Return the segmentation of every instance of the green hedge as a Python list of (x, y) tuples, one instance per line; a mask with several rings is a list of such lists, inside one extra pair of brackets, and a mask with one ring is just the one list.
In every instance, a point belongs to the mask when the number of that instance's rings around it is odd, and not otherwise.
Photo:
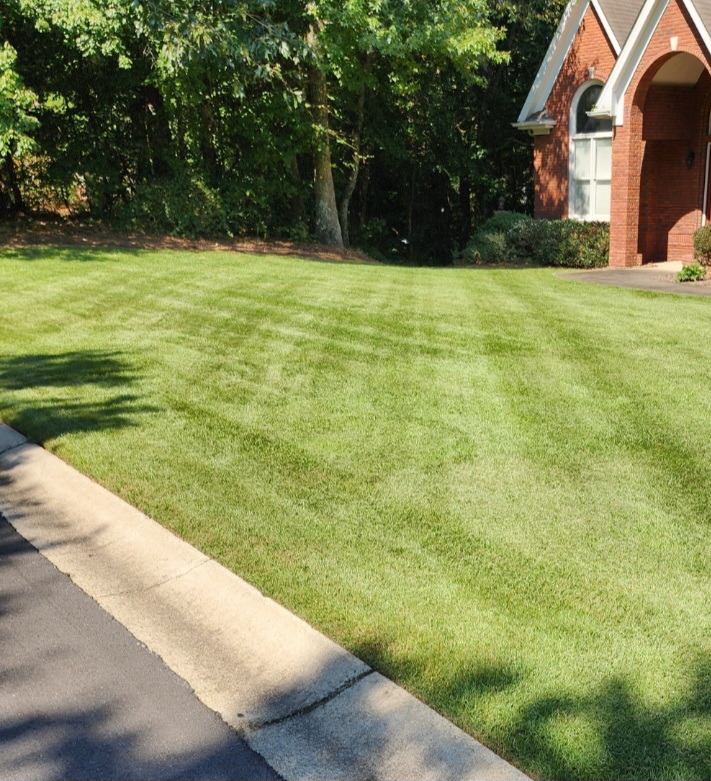
[[(234, 236), (246, 234), (264, 236), (271, 227), (275, 232), (288, 209), (285, 204), (280, 208), (265, 195), (261, 182), (224, 179), (219, 185), (208, 185), (199, 172), (178, 171), (171, 178), (155, 180), (138, 186), (120, 212), (115, 215), (117, 226), (154, 231), (176, 236), (193, 238)], [(268, 215), (274, 215), (273, 225), (266, 224)]]
[(465, 262), (486, 265), (495, 265), (504, 263), (515, 262), (511, 255), (507, 240), (507, 236), (510, 230), (520, 223), (533, 221), (526, 215), (514, 212), (501, 211), (497, 213), (479, 227), (462, 254), (462, 258)]
[(534, 220), (518, 214), (513, 220), (509, 213), (500, 213), (485, 223), (475, 234), (464, 253), (464, 261), (485, 264), (516, 264), (581, 268), (601, 267), (608, 265), (609, 253), (609, 224), (602, 222), (582, 222), (574, 220)]
[(208, 186), (199, 177), (184, 175), (173, 179), (159, 180), (139, 186), (119, 217), (119, 224), (125, 224), (129, 227), (147, 229), (157, 232), (184, 237), (206, 237), (230, 234), (228, 219), (221, 194)]
[(695, 232), (693, 237), (694, 261), (703, 266), (707, 267), (711, 266), (711, 224), (707, 224)]

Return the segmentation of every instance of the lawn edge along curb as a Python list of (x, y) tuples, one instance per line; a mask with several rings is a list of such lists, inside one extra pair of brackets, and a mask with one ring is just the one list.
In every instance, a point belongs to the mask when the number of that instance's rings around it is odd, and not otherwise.
[(285, 779), (526, 779), (523, 774), (439, 715), (260, 592), (128, 504), (0, 422), (0, 511), (16, 530), (191, 686), (200, 700), (239, 732)]

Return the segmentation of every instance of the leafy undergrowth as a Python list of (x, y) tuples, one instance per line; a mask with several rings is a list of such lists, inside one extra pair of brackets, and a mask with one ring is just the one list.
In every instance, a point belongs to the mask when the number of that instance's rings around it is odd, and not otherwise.
[(50, 448), (314, 624), (531, 774), (551, 778), (711, 778), (711, 526), (711, 496), (706, 475), (711, 458), (710, 340), (697, 338), (711, 323), (708, 300), (567, 283), (548, 270), (415, 269), (227, 253), (82, 249), (70, 247), (9, 249), (0, 256), (0, 418)]

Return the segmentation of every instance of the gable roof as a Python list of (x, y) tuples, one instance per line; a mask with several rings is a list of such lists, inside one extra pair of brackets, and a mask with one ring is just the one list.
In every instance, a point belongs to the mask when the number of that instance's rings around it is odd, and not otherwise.
[[(593, 7), (617, 56), (617, 60), (601, 94), (592, 116), (612, 118), (618, 126), (622, 124), (626, 91), (654, 32), (670, 0), (570, 0), (538, 72), (518, 119), (514, 126), (532, 133), (548, 132), (554, 123), (546, 112), (546, 104), (587, 10)], [(686, 9), (707, 49), (711, 55), (711, 0), (680, 0)]]
[(616, 0), (599, 0), (599, 4), (621, 48), (625, 43), (633, 26), (642, 5), (642, 1)]
[[(592, 116), (612, 118), (616, 125), (623, 125), (625, 97), (628, 88), (651, 39), (668, 5), (671, 0), (645, 0), (599, 98), (595, 110), (588, 113)], [(711, 55), (711, 0), (679, 0), (687, 11), (707, 50)]]
[[(644, 0), (570, 0), (564, 11), (557, 29), (535, 79), (515, 126), (535, 132), (537, 126), (535, 117), (544, 111), (548, 99), (588, 8), (593, 7), (617, 56), (628, 38)], [(711, 0), (698, 0), (707, 6), (711, 18)]]
[(711, 0), (694, 0), (694, 5), (696, 8), (699, 16), (706, 30), (711, 31)]

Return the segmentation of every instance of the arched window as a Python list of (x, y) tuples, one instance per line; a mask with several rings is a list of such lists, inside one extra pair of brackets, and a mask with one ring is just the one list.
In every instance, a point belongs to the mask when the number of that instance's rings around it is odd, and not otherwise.
[(612, 146), (612, 120), (589, 117), (586, 113), (594, 108), (604, 85), (598, 82), (587, 82), (578, 92), (573, 101), (571, 113), (571, 124), (570, 205), (569, 212), (571, 217), (587, 220), (610, 220), (610, 209)]

